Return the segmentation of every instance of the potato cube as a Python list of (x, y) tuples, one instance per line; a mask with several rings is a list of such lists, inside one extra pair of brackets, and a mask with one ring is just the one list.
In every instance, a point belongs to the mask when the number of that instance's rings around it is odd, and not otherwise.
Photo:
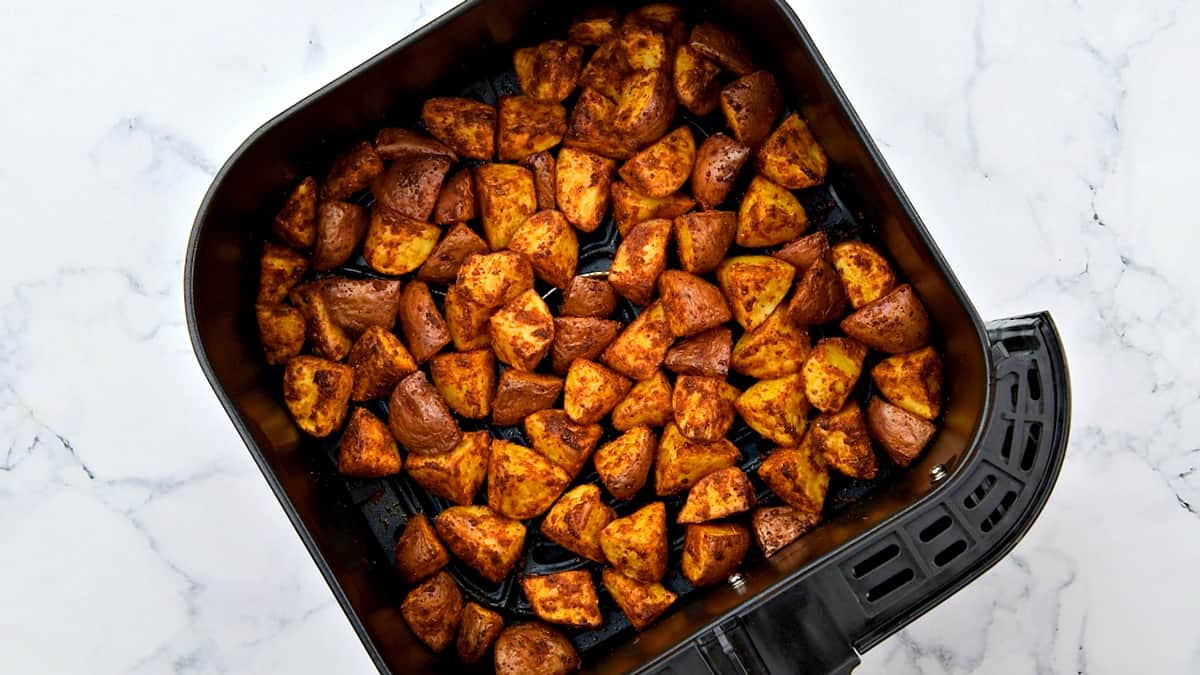
[(556, 169), (556, 202), (567, 221), (583, 232), (593, 232), (603, 222), (608, 209), (615, 162), (611, 159), (578, 148), (564, 147), (558, 154)]
[(600, 531), (617, 517), (612, 508), (602, 502), (600, 488), (591, 484), (584, 484), (576, 487), (564, 494), (551, 509), (541, 523), (540, 529), (545, 536), (560, 546), (587, 559), (599, 562), (605, 562), (599, 541)]
[(823, 257), (815, 261), (804, 271), (788, 304), (787, 309), (793, 322), (800, 325), (817, 325), (830, 322), (842, 316), (847, 304), (847, 296), (841, 280), (832, 266)]
[(663, 69), (635, 71), (623, 80), (611, 123), (616, 133), (625, 135), (631, 140), (634, 147), (640, 147), (655, 141), (666, 133), (674, 119), (677, 105), (671, 75)]
[(813, 347), (802, 369), (806, 395), (810, 403), (821, 412), (831, 413), (840, 410), (845, 403), (858, 380), (868, 350), (864, 345), (850, 338), (824, 338)]
[(535, 290), (528, 290), (498, 311), (490, 319), (490, 335), (492, 348), (498, 359), (516, 369), (529, 372), (533, 371), (549, 351), (554, 338), (554, 321), (548, 307)]
[[(605, 94), (589, 85), (582, 90), (571, 112), (568, 124), (568, 130), (563, 141), (564, 148), (571, 148), (585, 151), (616, 160), (625, 159), (633, 155), (636, 149), (631, 138), (616, 132), (613, 126), (613, 122), (616, 111), (616, 103)], [(584, 70), (584, 76), (588, 76), (588, 69)], [(613, 88), (613, 84), (605, 88)], [(613, 81), (619, 83), (619, 78)]]
[(402, 579), (407, 584), (415, 584), (441, 570), (449, 561), (449, 554), (438, 538), (428, 518), (422, 513), (415, 513), (408, 520), (406, 526), (394, 547), (394, 553), (396, 565)]
[(477, 208), (472, 175), (469, 167), (462, 167), (454, 173), (443, 183), (433, 210), (433, 221), (438, 224), (443, 225), (455, 223), (462, 223), (477, 218)]
[(364, 238), (368, 225), (367, 211), (359, 205), (336, 201), (327, 201), (320, 204), (318, 208), (317, 233), (311, 259), (312, 268), (317, 271), (329, 271), (347, 262)]
[(522, 623), (505, 629), (495, 642), (494, 668), (497, 675), (566, 675), (580, 669), (580, 659), (571, 641), (559, 632), (542, 623)]
[(562, 378), (541, 374), (520, 372), (514, 369), (505, 369), (501, 374), (493, 406), (492, 421), (499, 426), (512, 426), (522, 421), (527, 415), (552, 406), (563, 389), (564, 382)]
[(567, 487), (571, 479), (568, 473), (549, 459), (532, 449), (499, 439), (493, 439), (488, 470), (487, 500), (490, 507), (502, 515), (519, 520), (534, 518), (546, 512)]
[(620, 94), (622, 81), (630, 72), (623, 59), (621, 43), (616, 34), (612, 39), (599, 45), (581, 72), (580, 81), (585, 93), (590, 89), (608, 99), (617, 99)]
[(386, 208), (376, 206), (371, 209), (371, 217), (363, 248), (363, 256), (369, 267), (379, 273), (390, 275), (401, 275), (415, 270), (423, 264), (433, 251), (441, 230), (435, 225), (410, 218)]
[(857, 241), (846, 241), (833, 246), (831, 251), (833, 264), (841, 278), (852, 306), (857, 309), (877, 300), (893, 288), (896, 282), (895, 274), (887, 260), (874, 248), (867, 244)]
[(743, 334), (733, 347), (730, 363), (733, 370), (744, 375), (764, 379), (779, 377), (800, 370), (810, 350), (810, 339), (807, 329), (791, 320), (786, 307), (780, 306), (758, 327)]
[(754, 489), (744, 472), (735, 466), (713, 472), (698, 481), (689, 491), (686, 501), (677, 518), (677, 523), (686, 524), (703, 522), (723, 518), (750, 510), (756, 503)]
[(462, 610), (463, 602), (461, 593), (456, 583), (450, 575), (443, 571), (411, 590), (401, 604), (401, 613), (405, 621), (416, 636), (433, 652), (439, 653), (445, 650), (454, 640)]
[(485, 478), (490, 452), (491, 436), (486, 430), (464, 433), (460, 441), (450, 452), (438, 454), (410, 454), (405, 468), (409, 477), (431, 494), (461, 505), (468, 505), (472, 503)]
[(603, 431), (599, 424), (578, 424), (572, 421), (563, 410), (548, 409), (535, 412), (527, 416), (524, 421), (525, 434), (534, 449), (566, 471), (573, 480), (585, 464), (595, 448)]
[(722, 211), (706, 211), (685, 214), (674, 219), (674, 232), (681, 266), (684, 271), (694, 274), (706, 274), (716, 269), (725, 256), (726, 252), (733, 241), (736, 227), (736, 216), (732, 212)]
[(609, 346), (601, 357), (602, 363), (635, 380), (641, 380), (650, 377), (662, 364), (673, 337), (661, 302), (654, 302), (640, 313)]
[(324, 201), (343, 200), (367, 188), (372, 180), (384, 170), (383, 160), (368, 141), (362, 141), (341, 154), (332, 163), (323, 181), (320, 196)]
[(299, 354), (304, 345), (306, 330), (306, 322), (302, 313), (297, 309), (281, 303), (257, 304), (255, 309), (261, 344), (265, 355), (266, 362), (271, 365), (281, 365)]
[(631, 578), (644, 583), (658, 583), (666, 572), (668, 549), (665, 505), (661, 502), (654, 502), (625, 517), (614, 520), (601, 531), (600, 542), (605, 557), (616, 570)]
[(549, 40), (534, 47), (522, 48), (515, 51), (513, 59), (515, 72), (522, 91), (531, 98), (544, 101), (561, 102), (573, 92), (577, 84), (583, 63), (584, 50), (581, 46), (560, 40)]
[(448, 157), (423, 154), (409, 154), (397, 159), (382, 173), (372, 180), (371, 189), (377, 204), (414, 220), (425, 221), (432, 215), (442, 185), (452, 163)]
[(724, 202), (735, 182), (742, 167), (750, 156), (750, 148), (722, 133), (716, 133), (707, 137), (700, 145), (691, 177), (691, 189), (694, 196), (704, 209), (712, 209)]
[(731, 257), (718, 266), (716, 276), (721, 289), (728, 301), (734, 318), (747, 330), (752, 330), (765, 322), (783, 300), (791, 286), (795, 271), (791, 265), (777, 258), (763, 255)]
[(424, 281), (414, 280), (404, 287), (401, 297), (400, 308), (398, 316), (400, 325), (413, 357), (417, 363), (423, 363), (452, 341), (448, 326), (435, 305), (428, 286)]
[(306, 337), (315, 355), (337, 361), (345, 357), (350, 350), (351, 340), (344, 329), (333, 321), (327, 301), (318, 284), (311, 283), (296, 287), (289, 294), (289, 299), (304, 315), (306, 323)]
[(521, 160), (520, 164), (530, 170), (534, 178), (535, 192), (539, 210), (556, 209), (556, 162), (555, 157), (545, 150), (532, 154)]
[(902, 467), (907, 466), (917, 458), (936, 432), (936, 428), (931, 422), (904, 409), (885, 401), (879, 397), (873, 397), (869, 402), (866, 415), (868, 431), (871, 437), (881, 445), (893, 462)]
[(325, 302), (330, 320), (353, 336), (359, 335), (369, 327), (376, 325), (390, 330), (395, 325), (397, 313), (401, 305), (401, 282), (397, 280), (371, 279), (352, 279), (341, 277), (330, 277), (312, 283), (318, 289)]
[(450, 552), (485, 578), (495, 583), (503, 581), (516, 564), (522, 552), (526, 531), (524, 525), (516, 520), (501, 516), (487, 506), (471, 505), (461, 505), (444, 509), (435, 519), (435, 527), (438, 535)]
[(712, 443), (695, 442), (683, 435), (675, 423), (667, 423), (657, 450), (655, 465), (655, 488), (658, 495), (669, 495), (684, 491), (704, 477), (715, 471), (733, 466), (742, 458), (738, 448), (724, 438)]
[(605, 444), (594, 454), (593, 463), (601, 481), (612, 496), (618, 499), (630, 499), (644, 486), (653, 460), (657, 444), (653, 433), (647, 426), (637, 426), (631, 428), (616, 439)]
[(534, 274), (530, 262), (523, 254), (513, 251), (499, 251), (491, 254), (468, 256), (463, 262), (458, 272), (457, 285), (463, 289), (466, 298), (479, 306), (493, 310), (511, 302), (527, 291), (534, 288)]
[(651, 3), (632, 10), (625, 18), (623, 22), (623, 29), (635, 26), (645, 27), (662, 34), (666, 37), (668, 51), (672, 51), (684, 42), (687, 36), (687, 28), (683, 19), (684, 10), (680, 6), (669, 3)]
[(630, 578), (610, 568), (604, 568), (602, 572), (602, 582), (618, 606), (636, 630), (643, 630), (664, 613), (678, 597), (659, 583), (643, 583)]
[(822, 455), (814, 448), (811, 430), (798, 446), (777, 448), (760, 465), (756, 473), (766, 486), (785, 503), (814, 519), (818, 519), (823, 509), (829, 481), (829, 473)]
[(706, 21), (695, 26), (691, 32), (688, 44), (701, 55), (716, 62), (723, 68), (738, 76), (742, 76), (753, 72), (753, 62), (749, 51), (731, 31)]
[(616, 310), (617, 295), (606, 278), (586, 276), (574, 276), (563, 290), (563, 297), (558, 314), (563, 317), (582, 317), (607, 318)]
[(598, 599), (590, 573), (586, 570), (570, 570), (548, 574), (521, 577), (521, 585), (534, 613), (544, 621), (579, 628), (597, 629), (603, 624)]
[(902, 284), (877, 300), (863, 307), (841, 321), (839, 325), (843, 332), (872, 348), (894, 354), (913, 351), (929, 343), (931, 332), (930, 320), (923, 305), (909, 284)]
[(459, 159), (456, 153), (444, 144), (419, 132), (402, 128), (392, 127), (381, 129), (376, 135), (374, 142), (374, 148), (379, 157), (386, 162), (394, 161), (414, 155), (428, 155), (442, 157), (456, 163)]
[(614, 408), (630, 390), (632, 382), (618, 373), (592, 361), (577, 359), (570, 365), (566, 377), (564, 389), (564, 407), (568, 416), (574, 421), (581, 424), (593, 424), (598, 422)]
[(717, 377), (723, 378), (728, 372), (731, 354), (732, 341), (730, 328), (718, 327), (678, 342), (668, 350), (664, 364), (668, 369), (678, 374)]
[(504, 627), (504, 621), (500, 614), (469, 601), (463, 609), (456, 645), (458, 655), (461, 662), (468, 665), (478, 662), (497, 639)]
[[(497, 148), (500, 160), (507, 161), (523, 159), (531, 154), (551, 149), (560, 143), (567, 130), (567, 112), (561, 103), (547, 101), (540, 101), (527, 96), (501, 96), (500, 101), (497, 128)], [(536, 191), (534, 191), (535, 205), (536, 209)]]
[(313, 245), (317, 232), (317, 199), (318, 193), (316, 181), (310, 176), (305, 178), (290, 192), (278, 214), (273, 218), (272, 232), (292, 248), (307, 248)]
[(659, 275), (665, 269), (667, 250), (671, 229), (671, 221), (664, 219), (652, 219), (635, 226), (625, 235), (614, 256), (608, 275), (609, 282), (617, 292), (637, 305), (646, 305), (651, 299)]
[(491, 160), (495, 152), (496, 122), (496, 109), (492, 106), (469, 99), (458, 97), (435, 97), (426, 100), (422, 109), (422, 121), (431, 134), (464, 158), (482, 160)]
[(672, 387), (662, 370), (656, 370), (651, 377), (635, 383), (629, 392), (613, 410), (611, 420), (613, 427), (620, 431), (626, 431), (638, 426), (662, 427), (673, 419), (672, 394)]
[(297, 426), (307, 434), (324, 438), (341, 427), (346, 417), (353, 377), (353, 372), (350, 367), (314, 356), (298, 356), (287, 362), (284, 370), (283, 385), (283, 395), (285, 403)]
[(417, 371), (405, 377), (396, 387), (388, 401), (388, 422), (394, 436), (410, 452), (410, 459), (413, 454), (439, 454), (451, 452), (463, 437), (459, 426), (442, 397), (430, 383), (423, 372)]
[(712, 585), (722, 582), (735, 572), (749, 549), (750, 535), (745, 526), (735, 523), (704, 523), (687, 525), (681, 563), (682, 574), (692, 585), (698, 587)]
[(338, 449), (338, 471), (343, 475), (359, 478), (378, 478), (399, 473), (402, 467), (402, 460), (394, 438), (386, 425), (364, 408), (356, 408), (352, 414), (340, 441)]
[(347, 364), (353, 368), (354, 374), (351, 400), (361, 401), (388, 396), (402, 378), (417, 369), (417, 364), (399, 339), (389, 331), (379, 326), (372, 326), (363, 333), (350, 349)]
[(622, 326), (621, 322), (604, 319), (580, 317), (560, 317), (554, 319), (554, 340), (552, 348), (552, 367), (555, 373), (566, 374), (572, 362), (577, 358), (592, 361), (598, 359), (605, 349), (615, 338)]
[(668, 58), (669, 52), (665, 35), (648, 27), (634, 24), (625, 24), (617, 34), (617, 52), (622, 63), (629, 71), (664, 69), (670, 65)]
[(581, 45), (592, 46), (597, 46), (606, 42), (615, 35), (619, 24), (619, 14), (612, 8), (589, 8), (572, 21), (568, 28), (568, 37), (570, 41)]
[(687, 337), (698, 334), (730, 321), (731, 311), (721, 292), (717, 287), (695, 275), (676, 270), (669, 270), (662, 273), (659, 279), (659, 287), (661, 299), (668, 325), (673, 335), (677, 337)]
[(531, 215), (515, 232), (508, 245), (509, 249), (522, 253), (528, 258), (537, 276), (553, 286), (564, 288), (574, 276), (578, 259), (578, 242), (575, 232), (562, 214), (556, 210), (544, 210)]
[(754, 176), (739, 208), (736, 238), (738, 245), (745, 247), (761, 247), (772, 246), (795, 239), (805, 232), (809, 224), (807, 215), (799, 201), (792, 193), (761, 176)]
[(756, 147), (768, 137), (775, 122), (782, 110), (782, 95), (774, 76), (764, 69), (743, 76), (723, 88), (720, 97), (721, 107), (727, 122), (736, 139), (749, 147)]
[(720, 84), (717, 78), (720, 70), (718, 66), (687, 45), (682, 45), (676, 50), (673, 67), (673, 81), (675, 94), (679, 102), (693, 114), (703, 117), (714, 111), (719, 103)]
[(793, 265), (798, 270), (806, 270), (819, 260), (830, 260), (831, 251), (826, 233), (822, 231), (817, 231), (788, 243), (776, 251), (773, 255)]
[(467, 291), (457, 284), (448, 287), (444, 303), (447, 326), (455, 349), (462, 351), (490, 347), (489, 321), (494, 309), (479, 304), (471, 300)]
[(734, 420), (734, 403), (740, 392), (722, 378), (684, 375), (680, 375), (676, 381), (672, 397), (675, 422), (682, 434), (694, 441), (705, 442), (714, 442), (724, 437), (731, 427)]
[(489, 163), (474, 167), (475, 186), (484, 234), (492, 250), (496, 251), (506, 247), (513, 234), (537, 208), (536, 194), (532, 175), (529, 170), (517, 165)]
[(653, 198), (665, 198), (679, 190), (687, 181), (691, 173), (695, 158), (696, 147), (691, 128), (685, 125), (679, 127), (641, 151), (625, 162), (618, 173), (622, 179), (639, 192)]
[(807, 417), (809, 405), (805, 392), (803, 374), (795, 373), (778, 378), (762, 380), (747, 388), (735, 402), (735, 408), (747, 425), (764, 437), (779, 445), (794, 446), (800, 442), (807, 427)]
[(489, 416), (496, 386), (496, 370), (492, 352), (488, 348), (465, 352), (459, 352), (436, 355), (430, 362), (430, 371), (434, 384), (452, 410), (461, 416), (470, 419), (481, 419)]
[(751, 516), (751, 525), (755, 539), (763, 553), (764, 557), (769, 557), (814, 528), (820, 520), (820, 513), (813, 514), (801, 511), (790, 506), (770, 506), (756, 509)]
[(454, 282), (464, 261), (471, 255), (489, 253), (488, 244), (464, 223), (457, 223), (449, 229), (417, 272), (417, 278), (426, 282), (448, 284)]
[(909, 412), (929, 420), (935, 419), (940, 413), (943, 379), (941, 359), (932, 347), (926, 347), (912, 352), (894, 355), (884, 359), (871, 370), (872, 380), (883, 395), (893, 404)]
[(833, 414), (823, 413), (814, 419), (812, 425), (812, 442), (816, 451), (821, 453), (829, 465), (843, 474), (853, 478), (872, 479), (877, 475), (878, 467), (862, 411), (856, 402), (850, 401), (840, 410)]
[(796, 113), (791, 113), (758, 149), (757, 162), (758, 171), (773, 181), (790, 189), (801, 189), (823, 183), (828, 167), (828, 160), (823, 150), (814, 138), (805, 121)]
[(661, 218), (672, 219), (688, 212), (694, 207), (696, 201), (686, 195), (679, 193), (660, 199), (643, 195), (624, 182), (614, 182), (611, 188), (614, 220), (619, 233), (624, 236), (636, 225), (648, 220)]
[(258, 304), (269, 304), (283, 301), (300, 280), (308, 267), (308, 259), (302, 254), (286, 247), (269, 242), (264, 242), (260, 265), (260, 278), (257, 299)]

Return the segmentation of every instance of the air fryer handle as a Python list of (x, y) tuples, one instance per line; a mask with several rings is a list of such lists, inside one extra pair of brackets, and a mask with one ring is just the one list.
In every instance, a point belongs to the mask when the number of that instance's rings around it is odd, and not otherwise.
[(1004, 557), (1024, 535), (1045, 504), (1061, 467), (1067, 444), (1070, 416), (1069, 378), (1061, 339), (1048, 312), (989, 322), (994, 374), (989, 416), (979, 451), (936, 494), (937, 499), (888, 522), (866, 542), (830, 559), (771, 597), (754, 599), (753, 604), (694, 642), (655, 672), (751, 675), (774, 673), (849, 673), (859, 662), (858, 655), (899, 630), (965, 586)]

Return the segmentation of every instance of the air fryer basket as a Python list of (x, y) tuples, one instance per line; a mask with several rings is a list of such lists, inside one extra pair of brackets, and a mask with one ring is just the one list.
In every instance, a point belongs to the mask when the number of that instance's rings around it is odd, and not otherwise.
[[(825, 524), (769, 559), (753, 558), (729, 585), (695, 593), (674, 570), (664, 582), (682, 596), (665, 619), (636, 636), (607, 597), (605, 628), (571, 635), (588, 669), (598, 672), (834, 672), (852, 668), (859, 653), (911, 621), (988, 568), (1012, 547), (1035, 518), (1053, 485), (1065, 449), (1069, 415), (1068, 381), (1061, 345), (1048, 314), (991, 323), (985, 330), (798, 21), (781, 0), (717, 0), (687, 9), (753, 36), (757, 61), (777, 74), (789, 103), (804, 114), (833, 162), (828, 186), (800, 193), (811, 220), (834, 237), (860, 236), (882, 247), (921, 296), (938, 328), (947, 374), (944, 426), (929, 451), (909, 469), (870, 482), (838, 480), (831, 486)], [(289, 184), (326, 164), (334, 153), (385, 125), (414, 126), (424, 96), (465, 93), (490, 101), (517, 88), (506, 65), (513, 47), (560, 35), (578, 4), (537, 1), (471, 0), (293, 107), (254, 133), (222, 168), (197, 214), (186, 262), (185, 301), (191, 335), (202, 368), (381, 672), (430, 672), (447, 666), (417, 643), (398, 614), (404, 591), (393, 571), (390, 549), (409, 513), (437, 513), (445, 504), (400, 478), (368, 481), (342, 479), (333, 469), (336, 441), (301, 437), (281, 403), (278, 371), (262, 364), (253, 312), (260, 236)], [(530, 613), (514, 583), (489, 584), (462, 565), (451, 569), (467, 595), (519, 618)], [(581, 564), (540, 539), (535, 525), (530, 527), (523, 572), (568, 568)], [(581, 240), (581, 272), (605, 269), (615, 244), (611, 228)], [(761, 453), (751, 432), (734, 433), (747, 469), (757, 466)], [(704, 120), (689, 120), (701, 135), (708, 130)], [(492, 431), (508, 436), (521, 433), (512, 428)], [(672, 560), (677, 561), (680, 541), (673, 541)], [(352, 265), (339, 273), (361, 273)], [(867, 381), (857, 395), (869, 395)]]

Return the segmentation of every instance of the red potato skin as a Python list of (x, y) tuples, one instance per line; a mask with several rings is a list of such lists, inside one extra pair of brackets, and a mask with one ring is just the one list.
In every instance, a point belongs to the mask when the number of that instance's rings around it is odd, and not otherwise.
[(692, 192), (694, 197), (703, 209), (712, 209), (724, 202), (742, 167), (750, 157), (751, 151), (749, 147), (722, 133), (716, 133), (705, 139), (698, 149), (691, 179)]

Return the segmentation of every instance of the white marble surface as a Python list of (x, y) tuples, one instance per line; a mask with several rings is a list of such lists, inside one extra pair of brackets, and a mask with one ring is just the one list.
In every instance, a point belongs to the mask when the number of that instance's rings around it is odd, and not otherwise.
[[(259, 1), (160, 4), (143, 0), (79, 3), (54, 0), (0, 7), (0, 225), (0, 671), (8, 673), (366, 673), (372, 665), (195, 365), (183, 320), (180, 266), (192, 217), (215, 169), (257, 124), (454, 3)], [(1200, 412), (1200, 325), (1198, 319), (1200, 220), (1194, 205), (1200, 137), (1200, 2), (1041, 0), (835, 3), (799, 0), (794, 4), (985, 319), (1050, 308), (1063, 332), (1074, 377), (1074, 429), (1069, 457), (1046, 512), (1011, 556), (970, 587), (864, 657), (862, 673), (1200, 672)]]

